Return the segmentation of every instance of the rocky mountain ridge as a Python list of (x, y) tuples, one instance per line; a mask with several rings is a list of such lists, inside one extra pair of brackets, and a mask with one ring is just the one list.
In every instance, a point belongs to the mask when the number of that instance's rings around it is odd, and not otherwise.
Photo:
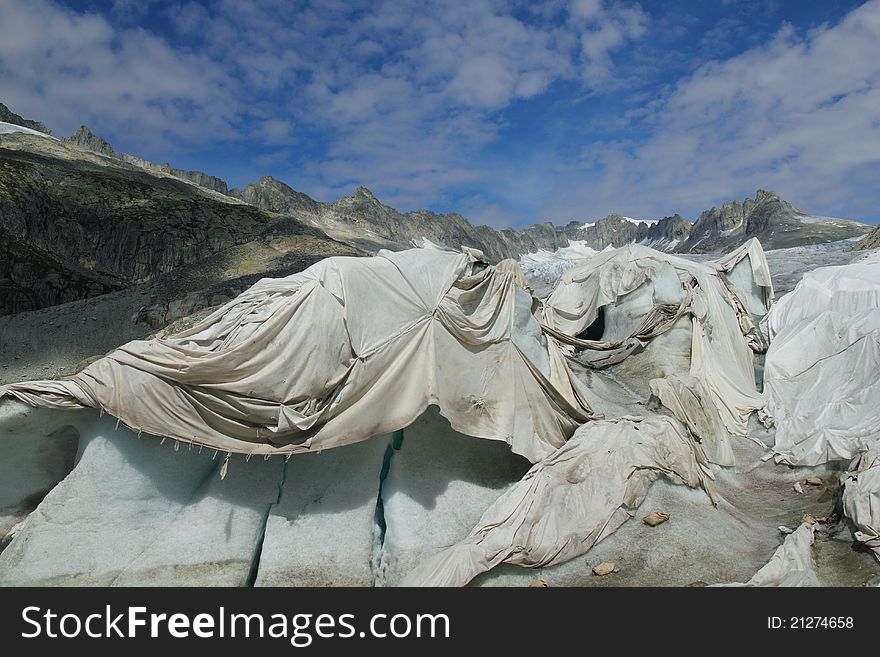
[[(154, 280), (185, 267), (203, 267), (210, 257), (221, 258), (216, 270), (223, 282), (239, 276), (265, 274), (288, 275), (329, 254), (360, 254), (357, 250), (330, 240), (324, 233), (291, 217), (276, 215), (169, 176), (161, 176), (111, 157), (90, 155), (75, 144), (23, 133), (0, 135), (0, 315), (19, 313), (104, 294)], [(217, 281), (204, 277), (167, 289), (165, 304), (212, 286)], [(235, 249), (253, 243), (251, 250)], [(287, 257), (298, 252), (304, 257)]]
[(694, 224), (676, 214), (654, 221), (639, 221), (614, 213), (590, 223), (573, 221), (563, 226), (545, 222), (518, 229), (497, 229), (483, 225), (475, 225), (458, 213), (440, 214), (425, 210), (401, 212), (383, 203), (366, 187), (358, 187), (353, 194), (328, 202), (318, 201), (270, 176), (263, 176), (257, 182), (231, 190), (224, 180), (201, 172), (181, 170), (114, 150), (111, 145), (84, 125), (65, 141), (155, 173), (170, 175), (239, 200), (268, 212), (294, 217), (323, 231), (334, 238), (368, 251), (408, 248), (424, 239), (455, 249), (463, 245), (482, 250), (492, 262), (544, 249), (554, 250), (568, 246), (570, 241), (582, 242), (596, 250), (637, 242), (666, 252), (693, 253), (730, 250), (751, 237), (758, 237), (767, 249), (841, 240), (865, 235), (872, 227), (848, 220), (807, 215), (771, 191), (758, 190), (754, 199), (734, 200), (702, 212)]
[[(689, 253), (729, 250), (756, 235), (768, 249), (834, 241), (865, 235), (872, 227), (854, 222), (805, 214), (772, 192), (759, 190), (755, 198), (730, 202), (703, 212), (694, 225), (677, 214), (654, 221), (639, 221), (614, 213), (593, 222), (573, 221), (561, 226), (546, 222), (516, 230), (474, 225), (458, 213), (438, 214), (425, 209), (403, 213), (383, 203), (364, 186), (335, 201), (320, 202), (268, 175), (240, 189), (229, 189), (225, 181), (201, 172), (180, 170), (117, 151), (106, 141), (84, 126), (62, 141), (19, 132), (0, 135), (0, 270), (1, 314), (15, 313), (99, 295), (159, 276), (275, 234), (313, 235), (317, 253), (337, 253), (342, 246), (353, 254), (374, 253), (381, 248), (399, 250), (428, 241), (455, 249), (463, 245), (482, 250), (492, 262), (542, 250), (554, 251), (575, 242), (598, 251), (635, 242), (668, 252)], [(255, 260), (274, 262), (277, 255), (273, 250)], [(14, 115), (14, 119), (44, 128), (42, 124)]]
[(72, 135), (61, 141), (148, 171), (172, 176), (228, 196), (271, 213), (294, 217), (324, 231), (332, 237), (367, 250), (408, 248), (426, 238), (435, 243), (456, 249), (463, 245), (480, 249), (493, 261), (518, 257), (524, 253), (567, 246), (570, 240), (585, 241), (596, 250), (638, 241), (667, 251), (686, 238), (690, 223), (676, 215), (649, 224), (630, 221), (619, 215), (610, 215), (588, 226), (575, 221), (561, 227), (548, 222), (536, 224), (519, 230), (511, 228), (500, 230), (484, 225), (472, 225), (469, 220), (457, 213), (438, 214), (424, 209), (402, 213), (383, 203), (365, 187), (360, 187), (351, 195), (329, 202), (317, 201), (269, 175), (240, 189), (230, 189), (224, 180), (201, 172), (177, 169), (168, 164), (156, 164), (145, 159), (115, 150), (110, 143), (83, 125)]
[(61, 140), (89, 150), (106, 155), (149, 171), (164, 173), (182, 179), (223, 194), (228, 194), (228, 187), (225, 181), (217, 177), (206, 174), (200, 171), (192, 171), (173, 168), (169, 163), (157, 164), (136, 156), (117, 151), (105, 140), (91, 131), (87, 126), (82, 125), (74, 134)]
[(850, 220), (810, 215), (798, 209), (774, 192), (759, 189), (754, 199), (727, 202), (719, 207), (714, 207), (701, 213), (694, 225), (687, 240), (678, 247), (677, 251), (685, 253), (698, 253), (728, 250), (753, 237), (758, 237), (765, 249), (784, 248), (843, 240), (863, 235), (871, 230), (871, 226)]
[(336, 239), (353, 242), (366, 249), (389, 248), (405, 248), (426, 238), (432, 242), (454, 248), (464, 245), (482, 250), (493, 262), (541, 249), (554, 250), (568, 245), (571, 240), (584, 241), (598, 251), (610, 245), (615, 247), (636, 241), (669, 251), (688, 237), (691, 224), (677, 214), (652, 223), (638, 222), (613, 214), (586, 226), (583, 222), (571, 222), (563, 227), (547, 222), (516, 230), (511, 228), (499, 230), (485, 225), (474, 225), (457, 213), (438, 214), (424, 209), (402, 213), (380, 201), (370, 190), (361, 186), (352, 194), (331, 202), (320, 202), (267, 175), (258, 181), (241, 189), (233, 189), (229, 194), (267, 211), (291, 215), (320, 228)]
[(758, 190), (754, 199), (729, 202), (701, 213), (696, 223), (692, 224), (677, 213), (652, 222), (635, 220), (613, 213), (591, 223), (573, 221), (561, 226), (546, 222), (519, 229), (496, 229), (483, 225), (474, 225), (457, 213), (437, 214), (424, 209), (402, 213), (383, 203), (365, 187), (359, 187), (353, 194), (331, 202), (320, 202), (269, 176), (230, 194), (268, 211), (291, 215), (322, 229), (334, 238), (353, 243), (367, 250), (405, 248), (426, 238), (435, 243), (455, 248), (462, 245), (480, 249), (494, 262), (542, 249), (553, 250), (568, 246), (570, 241), (579, 241), (598, 251), (635, 242), (663, 251), (681, 253), (725, 252), (735, 248), (751, 237), (758, 237), (767, 249), (831, 242), (858, 237), (869, 232), (873, 227), (856, 221), (810, 215), (799, 210), (772, 191)]

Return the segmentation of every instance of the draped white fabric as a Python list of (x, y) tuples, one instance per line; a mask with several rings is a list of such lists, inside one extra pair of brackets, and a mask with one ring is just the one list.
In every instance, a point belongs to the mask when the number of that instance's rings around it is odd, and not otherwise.
[[(633, 334), (624, 340), (608, 343), (559, 338), (579, 350), (578, 359), (592, 366), (612, 366), (624, 358), (635, 348), (647, 344), (651, 338), (671, 327), (682, 314), (689, 313), (692, 323), (691, 361), (689, 375), (698, 381), (705, 397), (715, 406), (722, 424), (730, 434), (745, 435), (750, 414), (763, 407), (764, 402), (755, 385), (753, 351), (762, 349), (764, 343), (745, 299), (747, 291), (739, 290), (725, 275), (747, 260), (750, 272), (749, 284), (761, 291), (761, 296), (768, 308), (773, 294), (768, 265), (759, 241), (752, 239), (720, 260), (706, 263), (697, 263), (635, 244), (601, 253), (580, 266), (565, 273), (548, 299), (543, 310), (543, 320), (551, 335), (577, 337), (597, 319), (601, 307), (624, 301), (626, 296), (649, 281), (664, 281), (670, 278), (665, 272), (672, 268), (671, 287), (681, 288), (662, 291), (673, 303), (657, 305)], [(667, 399), (673, 388), (666, 387)], [(686, 416), (681, 421), (692, 424)]]
[(462, 586), (478, 575), (503, 562), (534, 568), (565, 562), (586, 552), (596, 543), (617, 530), (643, 501), (652, 483), (661, 477), (692, 487), (703, 486), (711, 492), (710, 471), (702, 449), (675, 419), (656, 415), (650, 418), (634, 417), (595, 421), (583, 425), (562, 448), (535, 466), (487, 510), (468, 537), (423, 563), (406, 578), (404, 585), (427, 586)]
[(384, 251), (374, 258), (329, 258), (287, 279), (264, 279), (192, 328), (167, 338), (127, 343), (67, 380), (12, 383), (0, 391), (38, 407), (100, 407), (136, 430), (232, 452), (269, 454), (313, 451), (351, 443), (408, 426), (432, 403), (463, 434), (507, 442), (515, 452), (535, 462), (558, 448), (591, 414), (579, 385), (552, 341), (543, 340), (545, 371), (523, 354), (513, 337), (519, 273), (476, 264), (479, 254), (417, 249), (395, 253)]
[(868, 449), (880, 439), (880, 379), (877, 374), (880, 361), (880, 256), (875, 255), (865, 260), (842, 266), (820, 268), (806, 274), (793, 291), (781, 299), (768, 316), (767, 323), (771, 343), (767, 353), (764, 376), (767, 410), (775, 423), (777, 460), (792, 465), (816, 465), (832, 460), (848, 460)]
[(870, 450), (856, 458), (844, 480), (843, 502), (845, 515), (851, 519), (856, 527), (855, 538), (867, 547), (872, 549), (876, 557), (880, 560), (880, 444), (875, 443)]

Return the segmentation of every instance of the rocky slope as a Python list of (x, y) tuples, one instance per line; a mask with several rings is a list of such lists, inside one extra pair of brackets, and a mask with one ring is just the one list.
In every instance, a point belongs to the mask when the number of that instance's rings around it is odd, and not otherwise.
[[(90, 271), (74, 263), (65, 262), (46, 250), (36, 246), (0, 224), (0, 315), (17, 313), (45, 306), (103, 294), (124, 287), (124, 283), (114, 277)], [(0, 162), (0, 176), (3, 170), (4, 163)]]
[(282, 214), (290, 214), (303, 213), (307, 215), (320, 215), (320, 204), (305, 194), (298, 192), (282, 182), (270, 176), (264, 176), (256, 183), (251, 184), (242, 189), (233, 189), (229, 192), (231, 196), (239, 198), (245, 202), (265, 210)]
[(193, 183), (223, 194), (229, 193), (227, 183), (221, 179), (198, 171), (190, 171), (173, 168), (169, 163), (156, 164), (142, 158), (117, 151), (105, 140), (91, 131), (88, 127), (83, 125), (72, 135), (62, 140), (68, 143), (74, 144), (82, 148), (114, 158), (152, 172), (167, 174)]
[[(255, 263), (273, 261), (284, 249), (271, 241), (306, 237), (312, 240), (307, 250), (319, 256), (340, 251), (339, 247), (318, 230), (291, 218), (283, 218), (168, 176), (158, 176), (110, 157), (96, 155), (71, 144), (18, 133), (0, 136), (0, 297), (0, 314), (17, 313), (93, 296), (149, 281), (190, 264), (201, 268), (208, 257), (222, 256), (240, 245), (264, 242), (263, 248), (245, 258)], [(187, 294), (208, 287), (211, 280), (200, 280)], [(344, 247), (346, 253), (356, 252), (350, 247)]]
[(701, 213), (694, 225), (689, 238), (677, 247), (677, 251), (686, 253), (718, 251), (724, 251), (737, 246), (752, 237), (758, 237), (765, 249), (786, 248), (803, 245), (838, 241), (862, 235), (871, 230), (870, 226), (849, 220), (809, 215), (799, 210), (772, 191), (758, 190), (755, 198), (725, 203), (719, 208), (714, 207)]
[(853, 246), (854, 250), (864, 250), (880, 248), (880, 226), (874, 228), (871, 232), (866, 235)]
[(19, 115), (13, 112), (6, 106), (0, 102), (0, 121), (17, 125), (41, 132), (47, 134), (52, 134), (50, 130), (42, 123), (38, 121), (26, 119)]
[(280, 220), (267, 235), (157, 276), (105, 294), (90, 296), (28, 312), (0, 315), (0, 384), (29, 379), (47, 378), (74, 373), (91, 358), (105, 353), (131, 340), (144, 338), (170, 325), (183, 330), (216, 306), (230, 300), (264, 277), (284, 277), (300, 271), (325, 257), (337, 255), (356, 256), (363, 253), (318, 234), (294, 234)]

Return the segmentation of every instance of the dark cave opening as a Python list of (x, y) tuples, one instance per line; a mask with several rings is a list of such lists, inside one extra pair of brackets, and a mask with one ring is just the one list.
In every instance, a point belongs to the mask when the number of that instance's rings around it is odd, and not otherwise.
[(600, 306), (598, 309), (596, 318), (586, 329), (576, 336), (579, 339), (597, 341), (601, 340), (605, 329), (605, 306)]

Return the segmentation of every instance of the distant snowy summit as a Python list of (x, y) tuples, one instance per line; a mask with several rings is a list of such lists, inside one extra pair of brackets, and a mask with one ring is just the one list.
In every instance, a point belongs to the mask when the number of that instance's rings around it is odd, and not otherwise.
[(599, 252), (608, 246), (619, 247), (631, 243), (637, 243), (663, 251), (671, 252), (690, 235), (692, 224), (678, 214), (660, 219), (636, 219), (616, 213), (612, 213), (598, 220), (580, 224), (573, 231), (567, 226), (569, 234), (572, 239), (585, 242)]
[[(634, 224), (644, 224), (651, 225), (656, 224), (660, 221), (656, 219), (634, 219), (634, 218), (617, 214), (612, 214), (607, 217), (613, 217), (621, 219), (630, 222)], [(596, 221), (592, 222), (582, 224), (582, 228), (588, 228), (596, 225)]]

